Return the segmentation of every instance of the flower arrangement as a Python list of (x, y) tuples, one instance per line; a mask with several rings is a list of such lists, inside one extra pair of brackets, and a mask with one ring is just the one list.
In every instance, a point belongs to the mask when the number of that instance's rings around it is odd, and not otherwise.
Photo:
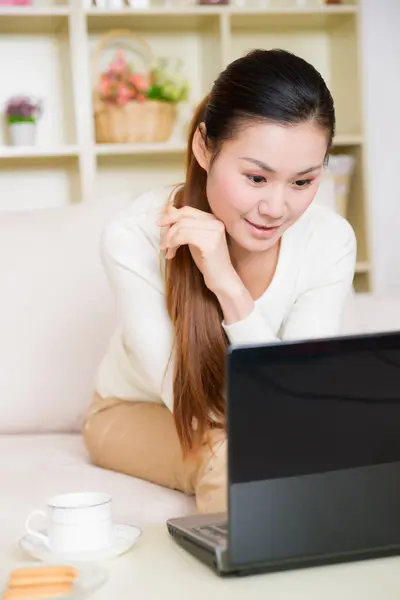
[(10, 98), (6, 104), (4, 114), (9, 125), (20, 123), (35, 123), (40, 115), (41, 111), (41, 101), (36, 101), (26, 96), (16, 96), (11, 98)]
[[(178, 116), (178, 105), (189, 98), (189, 83), (182, 73), (183, 60), (178, 59), (160, 58), (155, 62), (153, 53), (146, 40), (130, 30), (111, 30), (100, 38), (93, 52), (92, 68), (96, 83), (93, 93), (93, 102), (96, 143), (162, 143), (171, 139)], [(99, 68), (100, 60), (113, 47), (112, 63), (107, 55), (107, 68)], [(125, 52), (130, 54), (128, 62)]]
[(168, 59), (160, 59), (156, 67), (147, 74), (136, 72), (132, 64), (128, 63), (123, 50), (119, 48), (115, 57), (106, 70), (100, 76), (98, 88), (100, 97), (102, 101), (122, 106), (131, 101), (142, 103), (151, 100), (155, 100), (176, 103), (187, 100), (189, 90), (189, 86), (187, 81), (180, 72), (181, 65), (177, 64), (175, 72), (170, 71)]

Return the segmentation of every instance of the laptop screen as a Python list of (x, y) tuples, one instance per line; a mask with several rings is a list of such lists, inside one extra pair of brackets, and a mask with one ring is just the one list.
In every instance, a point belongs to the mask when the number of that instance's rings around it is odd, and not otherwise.
[(400, 460), (400, 333), (385, 334), (279, 344), (247, 348), (232, 348), (228, 356), (228, 423), (230, 480), (233, 484), (367, 466)]

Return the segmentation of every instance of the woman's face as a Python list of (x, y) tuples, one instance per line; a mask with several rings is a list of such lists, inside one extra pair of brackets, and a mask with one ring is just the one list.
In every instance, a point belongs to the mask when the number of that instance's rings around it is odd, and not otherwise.
[(327, 147), (327, 134), (312, 121), (291, 126), (268, 123), (249, 124), (243, 127), (233, 139), (225, 142), (214, 162), (204, 165), (208, 172), (207, 187), (208, 201), (213, 214), (223, 222), (232, 242), (244, 249), (253, 252), (265, 251), (275, 245), (282, 235), (307, 209), (315, 197), (322, 174)]

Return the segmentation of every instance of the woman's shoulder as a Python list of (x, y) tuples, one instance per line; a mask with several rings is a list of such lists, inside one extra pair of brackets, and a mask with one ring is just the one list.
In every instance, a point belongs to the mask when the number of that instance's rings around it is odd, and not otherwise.
[(348, 220), (330, 208), (314, 202), (298, 221), (295, 225), (294, 230), (295, 237), (302, 240), (305, 250), (310, 250), (314, 256), (318, 249), (323, 253), (328, 253), (332, 249), (337, 254), (341, 249), (356, 252), (356, 238), (354, 230)]
[(138, 195), (124, 207), (118, 210), (107, 224), (106, 229), (119, 226), (124, 227), (135, 226), (135, 223), (139, 223), (147, 219), (150, 222), (157, 217), (177, 190), (179, 186), (170, 185), (150, 189)]
[(102, 249), (112, 253), (122, 246), (141, 244), (145, 243), (153, 245), (158, 243), (160, 231), (157, 225), (157, 221), (161, 212), (175, 192), (176, 186), (170, 186), (154, 188), (142, 193), (136, 197), (127, 205), (116, 212), (106, 224), (102, 231), (101, 242)]
[(310, 207), (292, 227), (289, 238), (290, 242), (288, 246), (291, 259), (290, 263), (292, 270), (297, 270), (296, 285), (300, 293), (319, 286), (334, 284), (343, 281), (350, 285), (354, 274), (357, 249), (356, 238), (353, 228), (346, 219), (331, 209), (321, 205), (315, 204)]

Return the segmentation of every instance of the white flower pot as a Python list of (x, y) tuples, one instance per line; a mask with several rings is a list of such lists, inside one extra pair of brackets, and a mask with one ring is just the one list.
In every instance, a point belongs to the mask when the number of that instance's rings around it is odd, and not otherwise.
[(26, 122), (21, 123), (14, 123), (9, 125), (9, 133), (10, 141), (11, 145), (16, 146), (31, 146), (35, 144), (36, 140), (36, 123)]

